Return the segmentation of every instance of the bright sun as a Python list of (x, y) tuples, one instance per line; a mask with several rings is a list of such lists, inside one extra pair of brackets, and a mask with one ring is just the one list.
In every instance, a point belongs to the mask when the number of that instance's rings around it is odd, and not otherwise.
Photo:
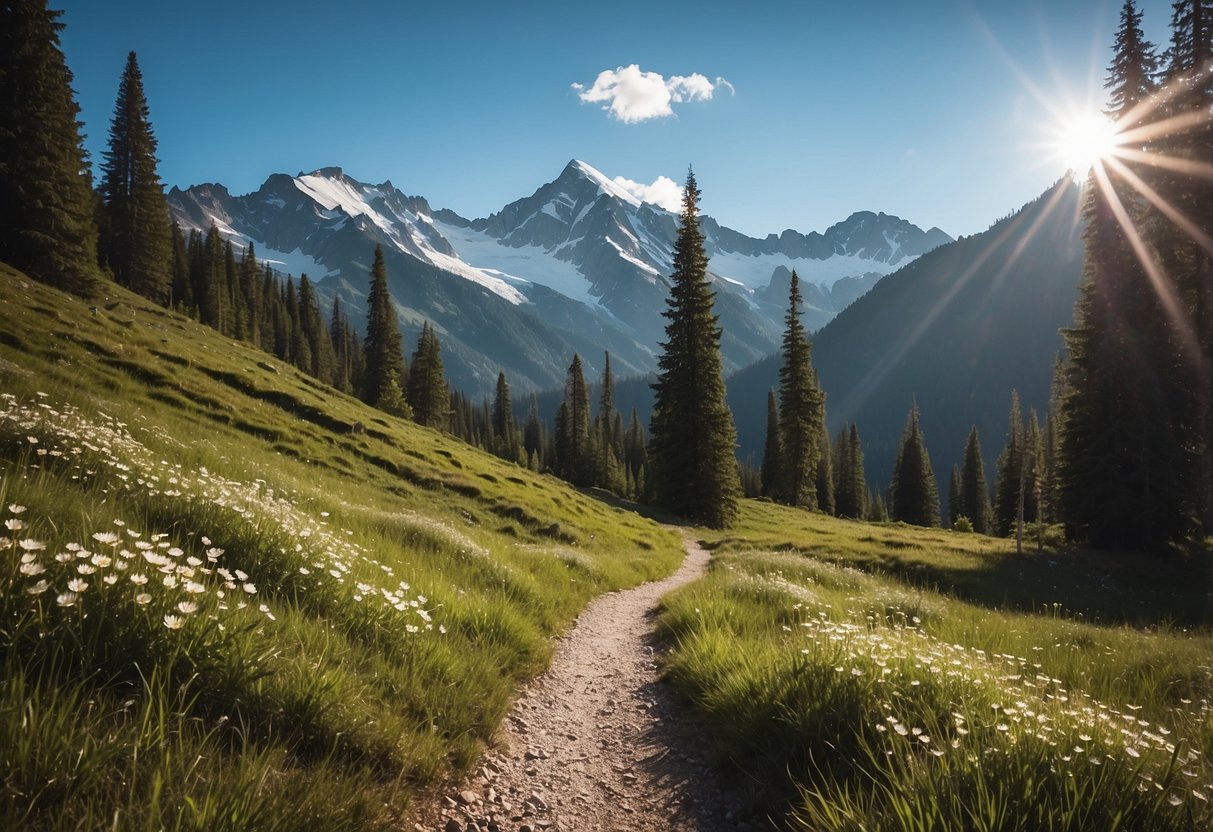
[(1057, 138), (1056, 152), (1068, 169), (1072, 171), (1076, 178), (1085, 179), (1087, 174), (1096, 162), (1109, 156), (1117, 145), (1115, 124), (1100, 112), (1087, 112), (1074, 115), (1063, 124)]

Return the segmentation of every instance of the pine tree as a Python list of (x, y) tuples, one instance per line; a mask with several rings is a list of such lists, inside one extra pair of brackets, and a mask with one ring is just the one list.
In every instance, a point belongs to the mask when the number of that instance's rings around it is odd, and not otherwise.
[(835, 442), (835, 509), (837, 516), (854, 519), (861, 519), (866, 516), (866, 504), (867, 490), (863, 468), (863, 452), (856, 425), (852, 424), (841, 429)]
[(492, 432), (496, 440), (497, 454), (505, 459), (516, 460), (520, 455), (510, 389), (503, 372), (499, 372), (491, 414)]
[(607, 351), (604, 356), (604, 368), (602, 376), (599, 406), (594, 429), (597, 460), (596, 484), (616, 494), (627, 493), (626, 480), (623, 470), (623, 438), (621, 418), (614, 405), (614, 383), (610, 362), (610, 355)]
[(185, 236), (178, 223), (174, 222), (171, 227), (170, 293), (169, 306), (177, 309), (188, 314), (193, 306), (192, 290), (189, 279), (189, 257), (187, 251)]
[(576, 485), (583, 486), (591, 484), (594, 478), (594, 466), (595, 462), (591, 440), (591, 426), (589, 397), (582, 364), (579, 355), (575, 354), (567, 372), (562, 409), (565, 418), (557, 423), (557, 472), (563, 478)]
[(59, 44), (60, 12), (48, 10), (45, 0), (3, 0), (0, 4), (0, 259), (35, 279), (82, 296), (91, 296), (99, 290), (101, 277), (98, 262), (95, 200), (78, 118), (79, 110), (71, 86), (72, 78)]
[(630, 420), (625, 439), (625, 453), (624, 458), (627, 478), (631, 485), (629, 494), (640, 499), (645, 493), (645, 483), (648, 460), (647, 442), (644, 428), (635, 408), (632, 408)]
[(912, 403), (895, 462), (891, 489), (892, 519), (914, 525), (932, 527), (939, 525), (939, 499), (935, 478), (919, 423), (919, 415), (916, 403)]
[(1022, 480), (1025, 475), (1026, 445), (1026, 433), (1023, 423), (1017, 391), (1012, 391), (1011, 407), (1008, 422), (1007, 441), (997, 463), (995, 485), (995, 533), (1001, 536), (1009, 534), (1016, 522), (1019, 512)]
[(834, 481), (832, 467), (832, 459), (833, 453), (827, 428), (823, 420), (819, 437), (818, 461), (816, 475), (816, 499), (818, 510), (831, 515), (835, 514), (835, 504)]
[(534, 392), (531, 397), (531, 401), (523, 436), (523, 446), (527, 456), (528, 466), (534, 470), (542, 470), (543, 429), (539, 416), (538, 400)]
[[(300, 276), (299, 301), (300, 330), (307, 345), (310, 361), (307, 372), (315, 378), (327, 384), (334, 384), (336, 373), (336, 359), (331, 340), (322, 318), (317, 297), (311, 283), (306, 274)], [(396, 375), (396, 386), (400, 387), (400, 376)]]
[[(362, 399), (372, 405), (377, 404), (389, 372), (395, 372), (397, 379), (409, 378), (411, 387), (411, 375), (407, 375), (401, 336), (393, 301), (387, 286), (386, 268), (381, 248), (376, 245), (370, 277), (365, 347), (366, 367), (363, 380)], [(409, 402), (417, 416), (417, 404), (410, 395)]]
[(965, 516), (962, 510), (962, 474), (959, 466), (953, 464), (949, 482), (949, 496), (948, 503), (949, 527), (955, 529), (958, 518)]
[[(1198, 453), (1208, 430), (1199, 424), (1201, 386), (1213, 383), (1200, 369), (1199, 328), (1199, 262), (1208, 256), (1190, 256), (1197, 247), (1135, 192), (1131, 159), (1090, 178), (1084, 206), (1085, 266), (1073, 327), (1065, 333), (1069, 359), (1060, 416), (1057, 478), (1061, 513), (1068, 537), (1111, 549), (1158, 549), (1194, 533), (1192, 518), (1200, 487)], [(1113, 116), (1124, 130), (1139, 126), (1153, 104), (1150, 85), (1139, 81), (1153, 70), (1152, 48), (1140, 34), (1140, 17), (1132, 4), (1125, 4), (1106, 87), (1112, 92)], [(1181, 35), (1173, 40), (1167, 97), (1159, 117), (1169, 117), (1191, 105), (1183, 102), (1202, 85), (1178, 66), (1202, 51), (1199, 35), (1189, 48)], [(1207, 183), (1194, 188), (1181, 177), (1139, 167), (1172, 209), (1189, 216), (1199, 216), (1200, 194), (1208, 195)], [(1147, 272), (1121, 220), (1141, 230), (1162, 280), (1158, 284)], [(1147, 150), (1184, 157), (1187, 139), (1181, 134), (1155, 138)], [(1182, 1), (1175, 6), (1177, 35), (1186, 11), (1208, 3)]]
[(962, 487), (960, 513), (969, 519), (975, 532), (982, 534), (992, 534), (988, 486), (984, 470), (984, 465), (977, 427), (973, 426), (967, 439), (963, 457), (961, 476)]
[[(1180, 366), (1176, 390), (1189, 396), (1179, 399), (1176, 418), (1180, 441), (1191, 444), (1193, 509), (1205, 535), (1213, 536), (1213, 253), (1189, 232), (1158, 216), (1160, 210), (1146, 205), (1147, 216), (1154, 215), (1153, 246), (1163, 256), (1166, 273), (1174, 275), (1176, 286), (1192, 321), (1193, 339)], [(1177, 0), (1172, 7), (1172, 35), (1165, 74), (1165, 89), (1172, 95), (1157, 117), (1198, 117), (1194, 126), (1185, 131), (1174, 131), (1154, 141), (1158, 153), (1205, 166), (1213, 164), (1213, 125), (1208, 116), (1213, 103), (1213, 3), (1208, 0)], [(1186, 216), (1207, 235), (1213, 232), (1213, 197), (1207, 179), (1188, 171), (1159, 169), (1146, 174), (1169, 205)]]
[(103, 155), (101, 191), (105, 201), (108, 238), (102, 242), (108, 265), (118, 283), (159, 303), (167, 303), (170, 286), (169, 264), (172, 255), (169, 213), (157, 169), (156, 144), (136, 54), (132, 51), (128, 55), (118, 92), (109, 134), (108, 148)]
[(714, 296), (707, 275), (707, 258), (699, 222), (699, 190), (693, 173), (689, 171), (683, 195), (683, 210), (675, 245), (671, 289), (664, 315), (668, 320), (659, 365), (651, 424), (649, 487), (659, 505), (712, 527), (726, 528), (736, 521), (740, 488), (735, 461), (736, 431), (726, 402), (720, 350), (721, 331), (713, 310)]
[(782, 352), (784, 360), (779, 372), (779, 409), (783, 462), (781, 466), (782, 481), (778, 491), (782, 502), (811, 509), (817, 509), (817, 470), (821, 457), (820, 439), (824, 417), (824, 400), (811, 364), (811, 348), (802, 320), (802, 300), (797, 273), (793, 270), (791, 277), (788, 309), (786, 313)]
[(423, 326), (409, 371), (407, 390), (407, 397), (417, 423), (440, 430), (447, 430), (450, 404), (441, 356), (440, 342), (432, 326), (427, 320)]
[(761, 492), (763, 496), (777, 497), (782, 481), (781, 463), (782, 459), (782, 447), (778, 405), (776, 400), (775, 391), (772, 389), (768, 391), (766, 436), (761, 471)]

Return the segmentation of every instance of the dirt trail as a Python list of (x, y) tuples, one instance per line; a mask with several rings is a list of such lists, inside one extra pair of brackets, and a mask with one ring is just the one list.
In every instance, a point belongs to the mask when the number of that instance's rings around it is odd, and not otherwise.
[(506, 718), (497, 750), (488, 753), (460, 791), (447, 797), (417, 829), (449, 832), (538, 832), (544, 830), (623, 832), (672, 829), (705, 832), (769, 829), (762, 818), (742, 815), (743, 793), (708, 765), (706, 752), (686, 709), (659, 678), (656, 651), (660, 649), (652, 634), (655, 608), (662, 595), (705, 574), (710, 555), (690, 537), (685, 537), (687, 556), (680, 568), (666, 579), (600, 597), (591, 603), (559, 644), (551, 668), (526, 688)]

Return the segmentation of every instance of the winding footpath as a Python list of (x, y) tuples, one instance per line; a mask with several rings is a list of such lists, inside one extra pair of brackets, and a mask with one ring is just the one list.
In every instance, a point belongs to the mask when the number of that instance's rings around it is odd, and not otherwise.
[(419, 832), (556, 832), (633, 832), (676, 829), (691, 832), (731, 832), (772, 828), (762, 817), (743, 813), (744, 792), (709, 765), (706, 750), (685, 706), (677, 703), (669, 686), (660, 681), (657, 659), (660, 646), (652, 633), (658, 600), (665, 594), (704, 575), (711, 556), (684, 533), (687, 557), (671, 577), (595, 599), (561, 640), (551, 667), (525, 689), (507, 716), (496, 749), (489, 751), (459, 791), (444, 798), (415, 829)]

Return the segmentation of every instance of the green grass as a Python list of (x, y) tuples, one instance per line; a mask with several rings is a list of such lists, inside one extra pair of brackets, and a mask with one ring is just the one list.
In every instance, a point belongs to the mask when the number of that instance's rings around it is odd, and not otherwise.
[(406, 822), (412, 797), (469, 767), (499, 722), (520, 682), (546, 666), (552, 640), (594, 595), (667, 574), (681, 558), (678, 537), (628, 511), (603, 505), (559, 483), (365, 407), (265, 356), (116, 288), (96, 309), (0, 266), (0, 520), (0, 757), (0, 829), (396, 829)]
[(1004, 830), (1204, 829), (1213, 824), (1213, 632), (1209, 627), (1210, 555), (1167, 561), (1093, 553), (1016, 553), (1009, 542), (941, 531), (851, 523), (757, 502), (746, 502), (740, 529), (704, 535), (716, 555), (708, 577), (667, 597), (659, 628), (674, 644), (667, 676), (701, 713), (724, 758), (786, 799), (790, 824), (807, 829), (963, 829)]

